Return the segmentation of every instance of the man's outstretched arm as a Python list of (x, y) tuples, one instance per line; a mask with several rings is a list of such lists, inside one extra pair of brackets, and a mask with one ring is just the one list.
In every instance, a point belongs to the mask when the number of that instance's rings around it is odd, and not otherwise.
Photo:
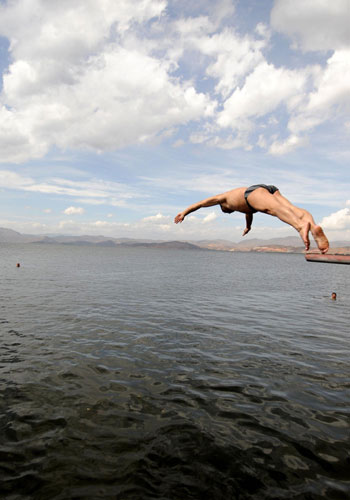
[(247, 214), (246, 215), (246, 227), (243, 233), (243, 237), (244, 236), (251, 230), (251, 226), (253, 221), (253, 214), (251, 213)]
[(181, 223), (187, 215), (201, 208), (208, 207), (220, 204), (224, 201), (224, 195), (220, 194), (220, 195), (213, 196), (200, 201), (191, 205), (177, 215), (174, 220), (175, 223)]

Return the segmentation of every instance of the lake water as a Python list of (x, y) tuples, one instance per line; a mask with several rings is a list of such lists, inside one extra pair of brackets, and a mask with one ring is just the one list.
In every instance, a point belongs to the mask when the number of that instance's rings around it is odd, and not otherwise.
[[(236, 253), (129, 248), (109, 248), (1, 244), (0, 249), (1, 266), (0, 299), (0, 492), (2, 500), (133, 499), (206, 499), (210, 500), (249, 499), (350, 499), (350, 266), (307, 263), (302, 255)], [(337, 301), (330, 300), (332, 290), (338, 293)]]

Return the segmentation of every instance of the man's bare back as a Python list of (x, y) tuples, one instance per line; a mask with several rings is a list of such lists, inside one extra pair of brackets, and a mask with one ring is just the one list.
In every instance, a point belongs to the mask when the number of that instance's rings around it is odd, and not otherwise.
[(224, 213), (230, 213), (237, 211), (246, 214), (246, 227), (243, 233), (243, 236), (250, 231), (254, 212), (262, 212), (277, 217), (282, 221), (294, 227), (299, 233), (305, 245), (305, 249), (308, 250), (310, 246), (309, 235), (310, 230), (318, 247), (322, 253), (326, 253), (329, 248), (329, 243), (321, 227), (316, 224), (311, 214), (305, 210), (294, 206), (288, 199), (281, 195), (280, 191), (274, 186), (260, 185), (254, 185), (256, 186), (236, 188), (221, 194), (216, 195), (203, 200), (192, 205), (176, 216), (174, 222), (181, 223), (187, 215), (201, 208), (219, 205)]
[(235, 211), (238, 211), (246, 214), (251, 212), (251, 210), (248, 206), (244, 197), (244, 194), (247, 188), (243, 187), (244, 188), (236, 188), (226, 192), (222, 194), (222, 200), (220, 204), (222, 210), (226, 213), (231, 213)]

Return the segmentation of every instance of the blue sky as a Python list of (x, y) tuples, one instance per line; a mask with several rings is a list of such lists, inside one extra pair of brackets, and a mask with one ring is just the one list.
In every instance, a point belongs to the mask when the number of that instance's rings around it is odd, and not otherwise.
[[(259, 183), (275, 184), (292, 202), (309, 210), (324, 227), (330, 240), (350, 239), (350, 31), (350, 4), (348, 0), (199, 0), (191, 2), (183, 0), (52, 0), (0, 0), (0, 68), (2, 75), (0, 102), (0, 226), (26, 233), (99, 234), (117, 237), (172, 239), (217, 239), (240, 240), (245, 221), (242, 214), (225, 215), (216, 207), (198, 211), (179, 225), (172, 224), (174, 216), (188, 205), (205, 197), (237, 187)], [(249, 237), (270, 237), (294, 235), (293, 229), (269, 216), (257, 214)]]

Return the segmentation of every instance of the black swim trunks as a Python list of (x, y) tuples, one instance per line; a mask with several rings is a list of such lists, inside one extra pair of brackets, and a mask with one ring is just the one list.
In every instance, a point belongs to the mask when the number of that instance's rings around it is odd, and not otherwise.
[(244, 194), (244, 197), (249, 208), (255, 213), (257, 212), (249, 203), (247, 197), (248, 199), (249, 194), (251, 194), (255, 189), (259, 188), (263, 188), (267, 190), (272, 194), (279, 190), (276, 186), (272, 185), (258, 184), (257, 185), (253, 185), (247, 188)]

